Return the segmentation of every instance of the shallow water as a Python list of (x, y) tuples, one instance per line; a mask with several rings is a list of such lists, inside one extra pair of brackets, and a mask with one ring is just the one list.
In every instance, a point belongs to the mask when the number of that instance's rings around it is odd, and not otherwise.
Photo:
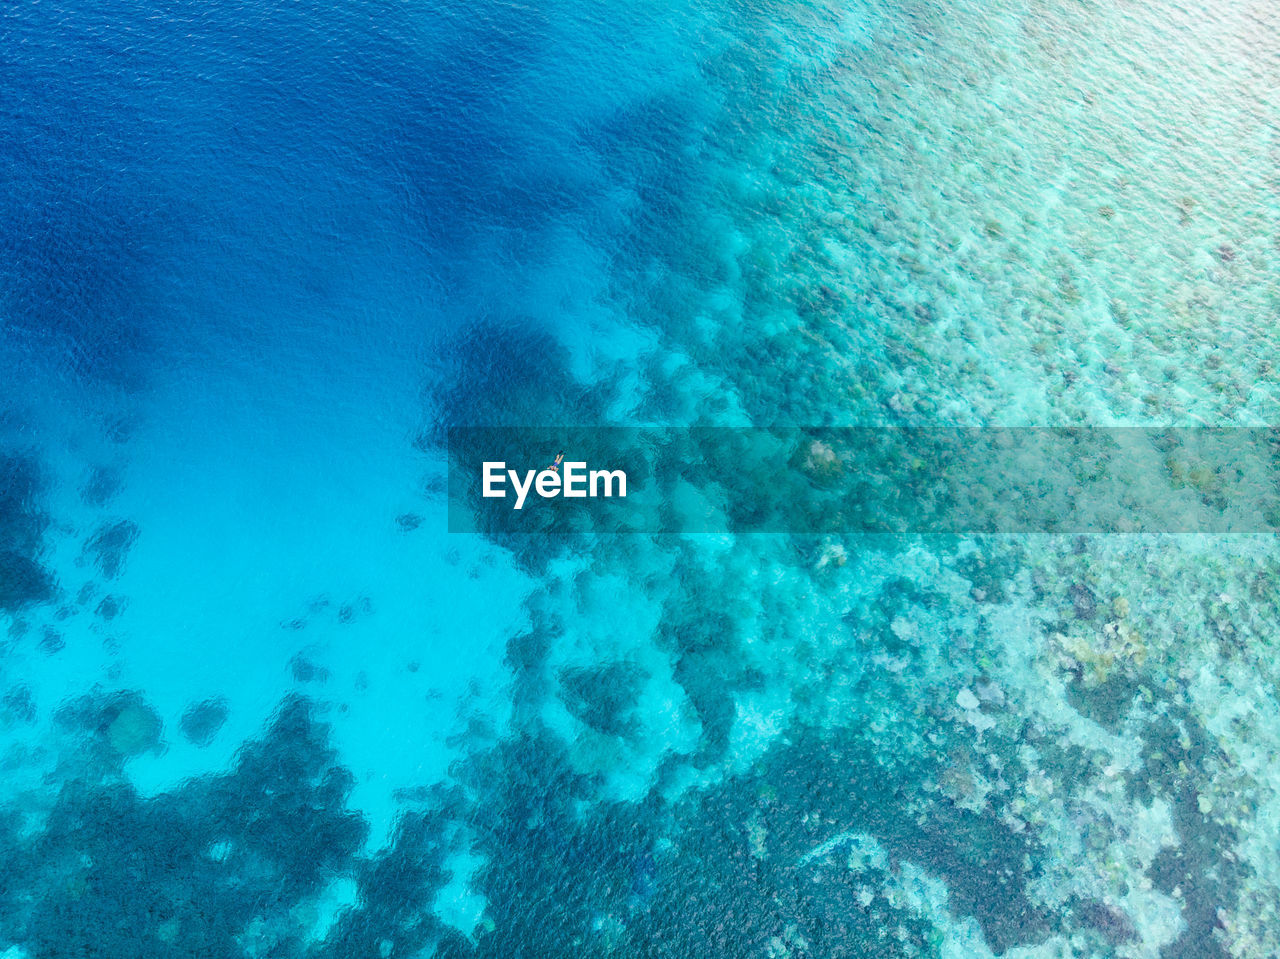
[(0, 636), (0, 948), (5, 956), (1270, 956), (1279, 953), (1280, 719), (1273, 651), (1280, 554), (1271, 535), (985, 536), (647, 535), (527, 539), (447, 533), (447, 426), (1268, 425), (1276, 422), (1278, 18), (1265, 4), (966, 3), (563, 5), (220, 2), (138, 6), (71, 1), (0, 13), (0, 237)]

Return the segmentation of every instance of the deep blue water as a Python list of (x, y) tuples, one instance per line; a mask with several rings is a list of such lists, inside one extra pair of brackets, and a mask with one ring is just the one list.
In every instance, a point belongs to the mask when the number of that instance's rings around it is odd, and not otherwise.
[[(1274, 421), (1275, 199), (1268, 165), (1276, 26), (1265, 15), (1189, 5), (1079, 10), (1071, 4), (566, 3), (213, 0), (164, 4), (41, 0), (0, 9), (0, 957), (749, 956), (1051, 956), (1265, 957), (1276, 941), (1268, 840), (1275, 817), (1273, 629), (1279, 562), (1270, 538), (1015, 537), (935, 542), (806, 536), (485, 537), (445, 531), (448, 426), (1030, 424), (1261, 425)], [(715, 509), (690, 476), (679, 509)], [(1213, 476), (1178, 479), (1212, 504)]]

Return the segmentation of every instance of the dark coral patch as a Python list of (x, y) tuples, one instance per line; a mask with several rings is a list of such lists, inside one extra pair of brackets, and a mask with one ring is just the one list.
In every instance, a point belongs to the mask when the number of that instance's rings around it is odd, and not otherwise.
[(52, 655), (62, 651), (66, 645), (65, 640), (61, 633), (49, 626), (45, 626), (43, 631), (40, 646), (41, 651), (48, 655)]
[(108, 622), (114, 619), (121, 610), (121, 602), (114, 596), (108, 595), (101, 600), (95, 610), (96, 615)]
[(89, 746), (102, 761), (112, 764), (160, 747), (163, 724), (160, 717), (139, 692), (130, 689), (110, 693), (96, 692), (82, 696), (61, 707), (56, 714), (59, 724), (67, 728), (77, 728), (89, 734)]
[(1182, 914), (1186, 924), (1180, 936), (1161, 953), (1171, 959), (1224, 959), (1229, 954), (1220, 935), (1219, 908), (1233, 904), (1251, 870), (1232, 850), (1238, 839), (1236, 830), (1211, 813), (1201, 811), (1198, 784), (1212, 777), (1212, 771), (1230, 765), (1214, 738), (1186, 709), (1176, 709), (1154, 721), (1145, 734), (1144, 771), (1130, 783), (1130, 791), (1146, 799), (1158, 792), (1171, 800), (1173, 822), (1181, 843), (1176, 847), (1163, 849), (1147, 871), (1156, 888), (1170, 895), (1175, 888), (1181, 891)]
[(126, 519), (115, 523), (102, 525), (85, 544), (84, 553), (93, 559), (106, 578), (115, 578), (121, 571), (128, 553), (136, 541), (140, 531), (136, 524)]
[(648, 674), (635, 664), (620, 662), (590, 667), (562, 669), (559, 673), (563, 701), (573, 715), (588, 726), (608, 735), (624, 736), (634, 732), (635, 722), (630, 713), (636, 704), (636, 699)]
[(14, 550), (0, 549), (0, 609), (15, 610), (30, 604), (48, 600), (53, 595), (54, 581), (51, 573), (32, 557)]
[(15, 611), (33, 603), (46, 602), (54, 596), (55, 578), (38, 560), (48, 520), (38, 504), (45, 485), (33, 459), (15, 454), (0, 454), (0, 609)]
[(303, 654), (299, 653), (294, 656), (289, 663), (292, 677), (299, 682), (310, 682), (323, 683), (327, 681), (330, 675), (329, 670), (318, 666)]
[(120, 485), (119, 477), (115, 471), (106, 467), (99, 466), (94, 468), (80, 491), (82, 501), (87, 505), (98, 508), (105, 506), (118, 492)]
[(191, 705), (184, 712), (180, 721), (180, 726), (185, 737), (195, 745), (203, 747), (209, 745), (227, 720), (229, 711), (226, 701), (220, 697)]
[[(20, 881), (24, 900), (0, 892), (0, 917), (9, 936), (33, 956), (129, 956), (141, 959), (179, 959), (185, 955), (227, 959), (244, 955), (247, 935), (272, 944), (271, 956), (301, 956), (309, 949), (292, 912), (332, 876), (353, 872), (368, 827), (345, 806), (353, 778), (336, 763), (324, 726), (314, 720), (306, 700), (290, 699), (283, 704), (262, 739), (246, 745), (231, 773), (188, 781), (173, 791), (146, 800), (113, 774), (100, 781), (75, 776), (66, 782), (42, 832), (34, 842), (14, 843), (15, 827), (5, 823), (0, 835), (7, 891)], [(66, 723), (87, 723), (101, 736), (129, 710), (141, 706), (134, 693), (82, 700), (61, 716)], [(393, 860), (387, 891), (395, 892), (395, 876), (406, 860)], [(388, 899), (389, 908), (407, 908), (402, 900)], [(412, 858), (423, 850), (404, 850)]]
[(22, 685), (8, 690), (0, 701), (0, 715), (10, 722), (31, 723), (36, 719), (36, 708), (34, 698), (31, 690), (28, 686)]

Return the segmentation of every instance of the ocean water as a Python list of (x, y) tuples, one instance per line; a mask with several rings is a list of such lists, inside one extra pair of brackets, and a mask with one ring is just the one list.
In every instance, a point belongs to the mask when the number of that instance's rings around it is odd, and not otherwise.
[[(1043, 1), (584, 4), (63, 0), (8, 5), (0, 23), (0, 957), (214, 957), (1139, 957), (1280, 956), (1280, 705), (1275, 651), (1280, 552), (1273, 536), (903, 537), (651, 535), (523, 538), (447, 532), (448, 426), (1268, 426), (1279, 420), (1280, 13), (1264, 3)], [(1211, 503), (1213, 477), (1186, 480)], [(691, 483), (681, 508), (706, 506)]]

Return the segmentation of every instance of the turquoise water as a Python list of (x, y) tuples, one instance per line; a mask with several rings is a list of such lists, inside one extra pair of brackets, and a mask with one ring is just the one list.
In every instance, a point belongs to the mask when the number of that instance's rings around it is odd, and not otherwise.
[(1273, 641), (1280, 554), (1271, 536), (1037, 536), (883, 540), (792, 535), (598, 537), (531, 541), (447, 533), (445, 431), (449, 426), (1274, 425), (1276, 410), (1278, 17), (1266, 5), (1039, 3), (554, 5), (219, 2), (139, 5), (62, 0), (0, 13), (0, 237), (0, 636), (0, 956), (68, 956), (1266, 957), (1280, 954), (1280, 717)]

